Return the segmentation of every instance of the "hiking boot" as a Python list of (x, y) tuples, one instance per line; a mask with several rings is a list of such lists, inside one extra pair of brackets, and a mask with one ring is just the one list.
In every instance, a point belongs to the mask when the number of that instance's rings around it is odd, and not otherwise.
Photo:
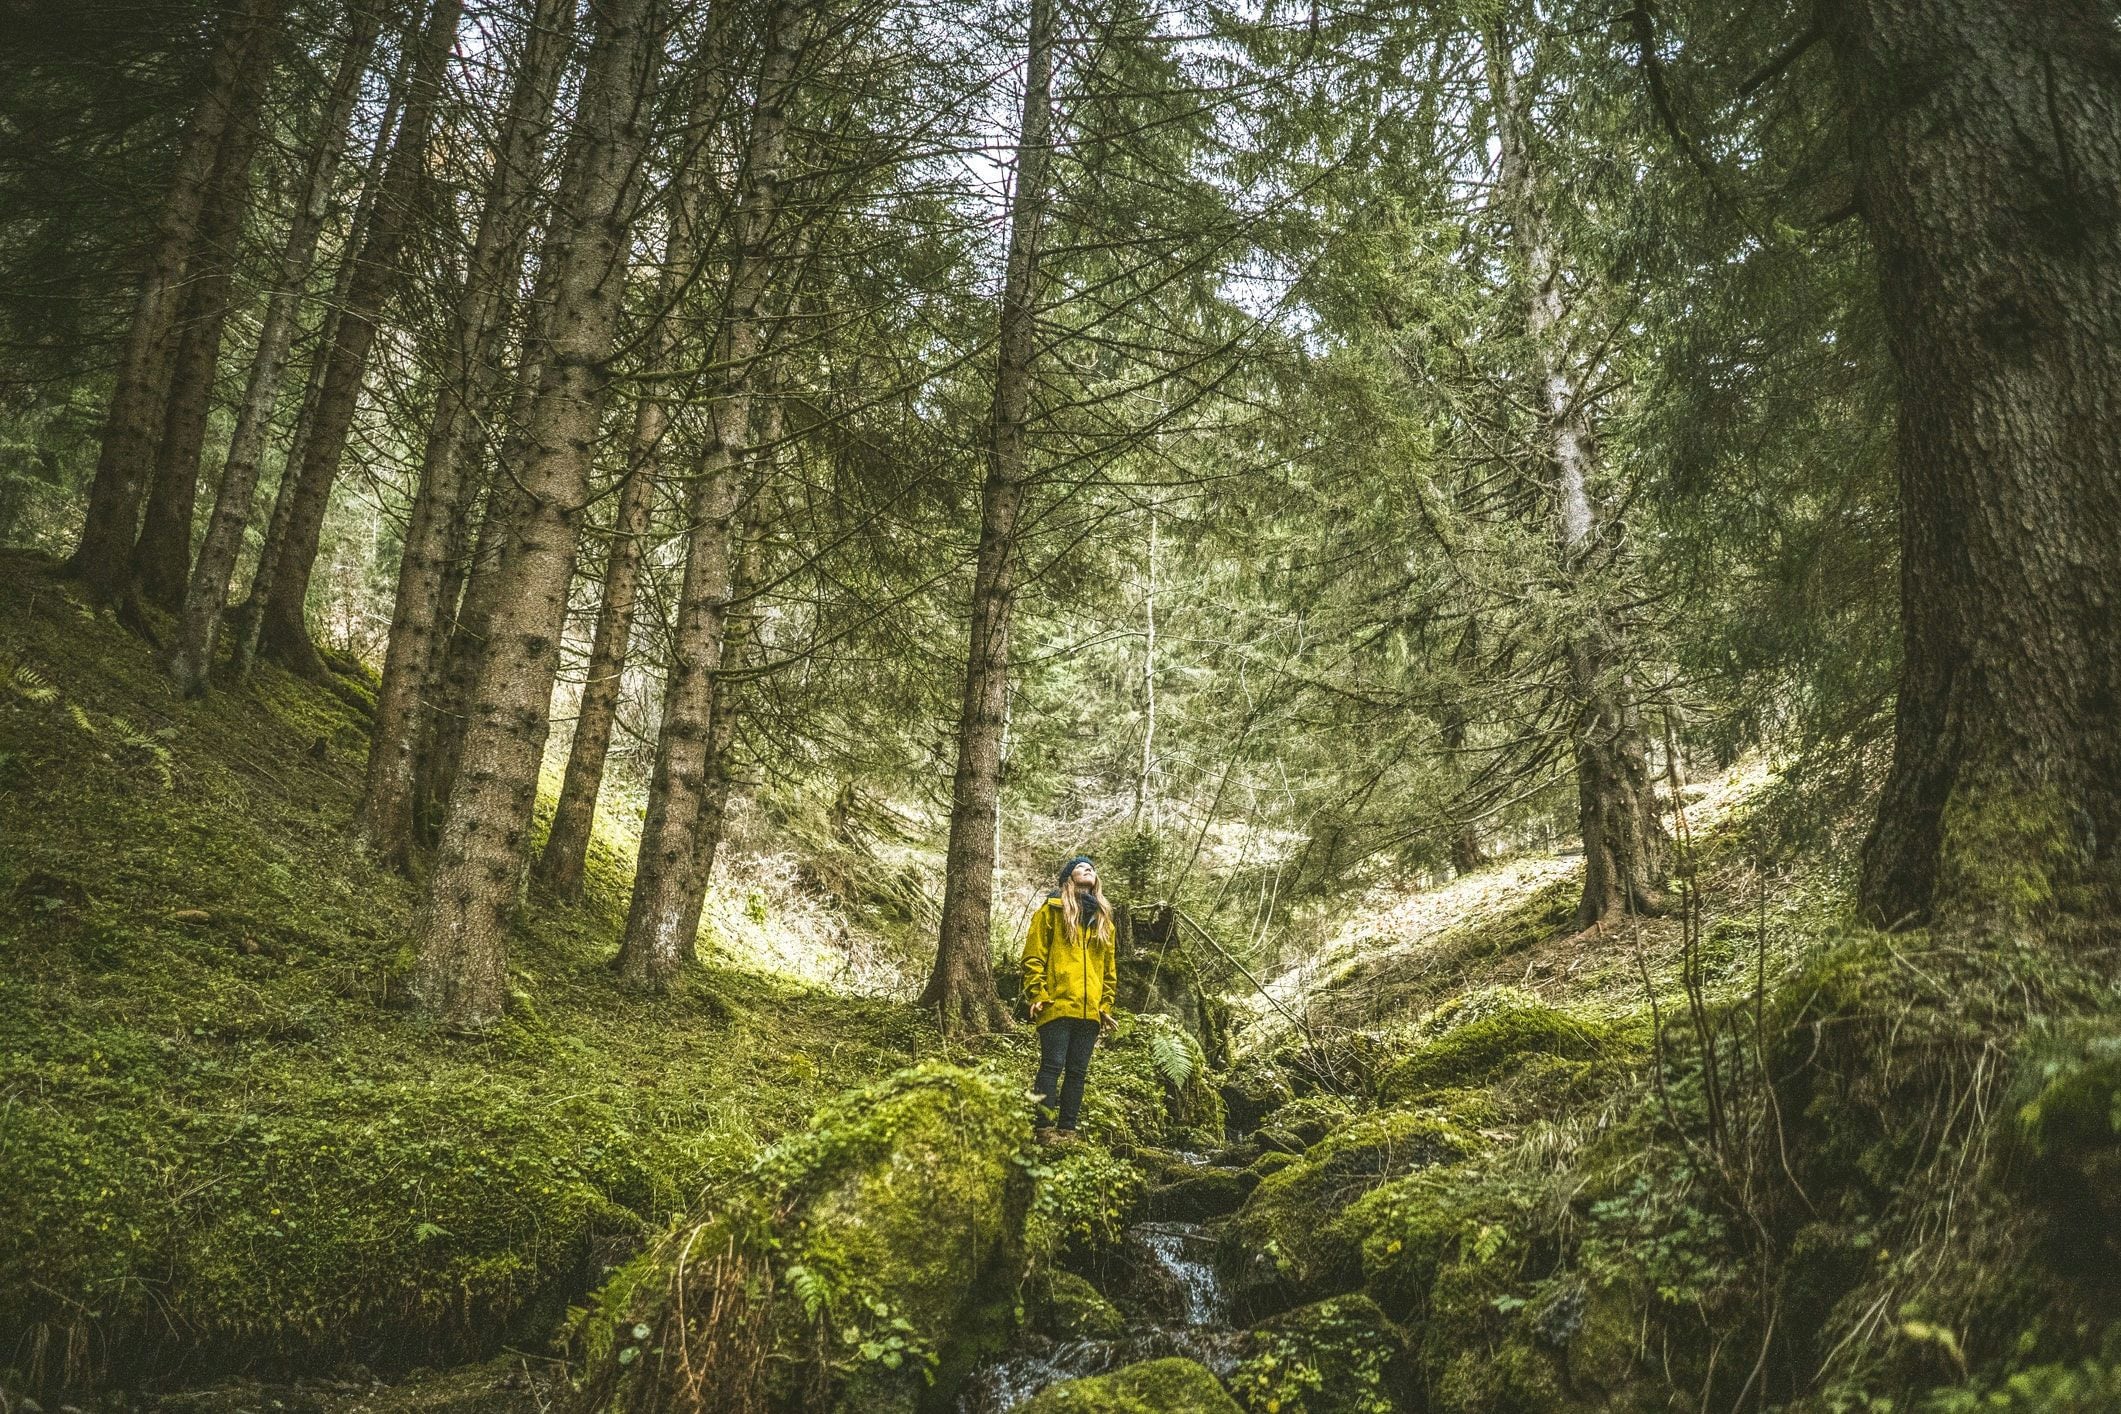
[(1071, 1128), (1057, 1128), (1053, 1133), (1050, 1142), (1059, 1145), (1068, 1145), (1077, 1142), (1079, 1136), (1076, 1130)]
[(1034, 1141), (1042, 1145), (1048, 1145), (1056, 1143), (1061, 1132), (1053, 1125), (1039, 1125), (1034, 1128)]

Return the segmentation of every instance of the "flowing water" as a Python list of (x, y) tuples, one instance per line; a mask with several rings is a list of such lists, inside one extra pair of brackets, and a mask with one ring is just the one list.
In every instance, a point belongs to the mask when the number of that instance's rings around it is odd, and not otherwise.
[(1212, 1262), (1214, 1238), (1211, 1228), (1195, 1222), (1154, 1221), (1134, 1224), (1126, 1230), (1126, 1254), (1135, 1269), (1138, 1302), (1159, 1308), (1155, 1316), (1129, 1312), (1129, 1322), (1119, 1338), (1057, 1341), (1031, 1335), (1016, 1352), (975, 1372), (959, 1396), (959, 1414), (1007, 1414), (1051, 1384), (1151, 1359), (1179, 1356), (1196, 1360), (1222, 1378), (1234, 1372), (1248, 1337), (1230, 1326), (1229, 1300)]

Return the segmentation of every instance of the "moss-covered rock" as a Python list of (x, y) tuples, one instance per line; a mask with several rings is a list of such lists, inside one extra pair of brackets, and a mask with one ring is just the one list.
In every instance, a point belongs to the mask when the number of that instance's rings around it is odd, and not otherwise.
[(1048, 1269), (1038, 1280), (1032, 1323), (1039, 1330), (1061, 1340), (1118, 1338), (1126, 1325), (1122, 1313), (1084, 1277), (1063, 1269)]
[(1117, 963), (1120, 1005), (1128, 1012), (1169, 1016), (1194, 1037), (1213, 1066), (1227, 1065), (1229, 1044), (1229, 1004), (1205, 983), (1184, 941), (1133, 938), (1131, 927), (1121, 941)]
[(1233, 1297), (1241, 1314), (1257, 1317), (1293, 1304), (1355, 1289), (1363, 1282), (1360, 1238), (1339, 1220), (1344, 1211), (1372, 1190), (1411, 1173), (1457, 1161), (1481, 1148), (1482, 1140), (1442, 1116), (1416, 1109), (1387, 1109), (1367, 1114), (1331, 1133), (1302, 1157), (1267, 1175), (1224, 1232), (1220, 1264), (1232, 1284)]
[(1355, 1106), (1351, 1101), (1339, 1095), (1319, 1093), (1294, 1100), (1277, 1111), (1273, 1118), (1273, 1127), (1278, 1133), (1294, 1138), (1304, 1149), (1316, 1144), (1330, 1132), (1354, 1118)]
[(1262, 1179), (1300, 1161), (1302, 1157), (1300, 1153), (1284, 1150), (1270, 1149), (1259, 1153), (1247, 1166), (1247, 1171)]
[(1271, 1113), (1294, 1098), (1294, 1090), (1280, 1066), (1268, 1057), (1254, 1055), (1241, 1060), (1220, 1082), (1220, 1090), (1229, 1126), (1234, 1133), (1247, 1133), (1254, 1129)]
[(2121, 1032), (2111, 1022), (2070, 1027), (2029, 1047), (2012, 1097), (2016, 1144), (2028, 1161), (2027, 1172), (2034, 1183), (2063, 1202), (2081, 1208), (2085, 1218), (2098, 1217), (2090, 1226), (2101, 1234), (2110, 1260), (2121, 1259)]
[(1461, 1007), (1445, 1016), (1447, 1023), (1405, 1057), (1384, 1070), (1377, 1087), (1380, 1100), (1387, 1103), (1413, 1098), (1440, 1088), (1492, 1082), (1535, 1058), (1564, 1062), (1588, 1062), (1600, 1052), (1601, 1030), (1596, 1025), (1535, 1001), (1476, 1012)]
[(1295, 1133), (1271, 1124), (1262, 1127), (1252, 1136), (1253, 1142), (1259, 1152), (1279, 1152), (1294, 1156), (1301, 1156), (1312, 1144)]
[(719, 1410), (913, 1410), (932, 1379), (946, 1383), (994, 1348), (1010, 1323), (1024, 1259), (1022, 1229), (1030, 1197), (1027, 1106), (1016, 1086), (990, 1075), (928, 1061), (822, 1107), (810, 1132), (767, 1153), (748, 1185), (711, 1221), (679, 1230), (652, 1255), (650, 1272), (628, 1272), (587, 1321), (585, 1358), (590, 1406), (640, 1411)]
[(1204, 1169), (1151, 1189), (1145, 1194), (1140, 1207), (1143, 1216), (1154, 1219), (1198, 1221), (1236, 1211), (1260, 1180), (1260, 1175), (1249, 1170)]
[(1208, 1369), (1193, 1360), (1179, 1358), (1167, 1358), (1130, 1365), (1107, 1374), (1066, 1381), (1048, 1388), (1021, 1407), (1021, 1414), (1240, 1414), (1239, 1408)]
[(1125, 1016), (1093, 1054), (1080, 1125), (1082, 1132), (1124, 1155), (1161, 1145), (1205, 1150), (1223, 1142), (1225, 1118), (1221, 1098), (1197, 1041), (1172, 1019), (1158, 1015)]
[(1028, 1170), (1037, 1183), (1026, 1227), (1025, 1246), (1037, 1261), (1100, 1268), (1121, 1243), (1124, 1227), (1138, 1204), (1146, 1180), (1140, 1165), (1120, 1156), (1096, 1138), (1083, 1138), (1067, 1146), (1039, 1148), (1034, 1154)]
[(1407, 1370), (1404, 1337), (1367, 1295), (1351, 1294), (1332, 1298), (1271, 1317), (1254, 1328), (1250, 1351), (1229, 1378), (1229, 1387), (1240, 1404), (1253, 1414), (1387, 1414), (1406, 1405)]

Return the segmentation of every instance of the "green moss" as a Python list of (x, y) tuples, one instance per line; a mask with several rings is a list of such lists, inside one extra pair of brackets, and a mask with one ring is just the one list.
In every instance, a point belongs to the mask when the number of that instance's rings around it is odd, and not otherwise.
[(1206, 1149), (1222, 1143), (1225, 1120), (1221, 1097), (1197, 1044), (1176, 1023), (1160, 1015), (1126, 1016), (1093, 1054), (1080, 1123), (1081, 1131), (1122, 1153), (1159, 1145)]
[(1035, 1325), (1057, 1339), (1113, 1339), (1119, 1336), (1125, 1325), (1125, 1318), (1088, 1280), (1070, 1271), (1054, 1269), (1047, 1272), (1040, 1281)]
[(1263, 1178), (1300, 1161), (1302, 1156), (1285, 1150), (1271, 1149), (1262, 1153), (1248, 1165), (1249, 1170)]
[(1211, 1168), (1198, 1170), (1151, 1189), (1145, 1195), (1140, 1211), (1145, 1218), (1202, 1221), (1237, 1210), (1258, 1180), (1256, 1175)]
[(1265, 1118), (1294, 1097), (1294, 1090), (1282, 1067), (1269, 1057), (1256, 1055), (1243, 1058), (1221, 1079), (1220, 1092), (1231, 1129), (1247, 1133), (1258, 1126)]
[(1266, 1175), (1224, 1233), (1225, 1266), (1241, 1275), (1237, 1293), (1240, 1304), (1256, 1314), (1308, 1298), (1313, 1299), (1360, 1286), (1362, 1279), (1361, 1234), (1342, 1217), (1369, 1192), (1406, 1175), (1457, 1161), (1480, 1149), (1483, 1142), (1445, 1117), (1421, 1110), (1393, 1109), (1367, 1114), (1334, 1131), (1305, 1155)]
[[(563, 1304), (709, 1186), (744, 1170), (761, 1144), (799, 1125), (820, 1098), (894, 1064), (923, 1020), (910, 1008), (830, 998), (733, 971), (698, 971), (687, 994), (643, 1004), (614, 993), (605, 968), (626, 903), (626, 862), (599, 846), (582, 906), (529, 911), (511, 945), (512, 1016), (483, 1040), (443, 1037), (392, 1004), (392, 961), (404, 945), (414, 886), (368, 865), (344, 835), (360, 781), (367, 726), (354, 702), (265, 666), (247, 686), (180, 701), (139, 639), (76, 606), (42, 569), (0, 556), (0, 662), (30, 664), (53, 692), (41, 702), (0, 687), (0, 988), (0, 1092), (9, 1097), (0, 1139), (0, 1360), (0, 1383), (126, 1376), (179, 1349), (201, 1374), (235, 1363), (284, 1369), (357, 1359), (385, 1371), (541, 1341)], [(126, 744), (116, 718), (162, 753)]]
[(1463, 1349), (1451, 1355), (1434, 1387), (1432, 1407), (1438, 1414), (1558, 1414), (1569, 1407), (1553, 1359), (1524, 1339), (1512, 1338), (1493, 1348)]
[(1343, 1096), (1320, 1093), (1297, 1099), (1282, 1107), (1274, 1114), (1272, 1123), (1276, 1130), (1295, 1136), (1305, 1148), (1318, 1143), (1327, 1133), (1351, 1119), (1355, 1111), (1355, 1105)]
[(658, 1276), (620, 1273), (632, 1300), (602, 1299), (590, 1319), (610, 1323), (618, 1337), (586, 1332), (610, 1357), (587, 1375), (600, 1407), (661, 1408), (677, 1389), (724, 1389), (729, 1409), (912, 1409), (932, 1381), (947, 1389), (977, 1357), (995, 1350), (1010, 1323), (1025, 1259), (1021, 1237), (1031, 1192), (1028, 1104), (1014, 1085), (992, 1074), (927, 1061), (821, 1106), (808, 1131), (766, 1152), (745, 1184), (726, 1194), (714, 1219), (673, 1233), (658, 1249)]
[(1040, 1260), (1091, 1263), (1120, 1246), (1123, 1230), (1143, 1188), (1143, 1172), (1093, 1137), (1062, 1148), (1039, 1150), (1030, 1169), (1038, 1184), (1026, 1230), (1026, 1245)]
[(1021, 1407), (1021, 1414), (1238, 1414), (1238, 1408), (1212, 1373), (1192, 1359), (1170, 1358), (1134, 1364), (1104, 1375), (1066, 1381), (1049, 1387)]
[(1401, 1334), (1366, 1295), (1339, 1296), (1276, 1316), (1255, 1326), (1251, 1351), (1229, 1378), (1229, 1388), (1242, 1407), (1254, 1414), (1390, 1414), (1401, 1405), (1395, 1395), (1400, 1379), (1404, 1341)]
[(2023, 1064), (2013, 1101), (2018, 1134), (2030, 1158), (2074, 1162), (2121, 1147), (2121, 1033), (2100, 1024), (2073, 1028), (2034, 1046)]
[(1599, 1053), (1602, 1037), (1600, 1027), (1547, 1006), (1535, 1003), (1502, 1008), (1451, 1026), (1384, 1072), (1377, 1089), (1381, 1100), (1388, 1102), (1415, 1097), (1438, 1088), (1490, 1082), (1536, 1056), (1565, 1061), (1587, 1061)]
[(2073, 835), (2070, 804), (2059, 788), (2027, 789), (1963, 779), (1952, 793), (1943, 810), (1933, 908), (1937, 918), (1995, 926), (2026, 927), (2045, 921), (2061, 907), (2079, 911), (2090, 901), (2079, 897), (2086, 874), (2084, 852)]

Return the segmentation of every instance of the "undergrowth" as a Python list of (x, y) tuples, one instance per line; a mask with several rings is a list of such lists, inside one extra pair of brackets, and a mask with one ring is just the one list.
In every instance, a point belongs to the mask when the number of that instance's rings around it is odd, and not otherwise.
[(533, 901), (511, 946), (512, 1006), (506, 1023), (481, 1040), (443, 1037), (391, 1003), (414, 886), (364, 863), (346, 834), (364, 752), (370, 684), (351, 674), (319, 687), (264, 667), (250, 684), (187, 703), (174, 696), (141, 641), (74, 601), (38, 561), (9, 557), (0, 568), (0, 893), (0, 1173), (0, 1370), (29, 1385), (121, 1377), (199, 1378), (235, 1364), (313, 1368), (355, 1358), (382, 1371), (474, 1354), (545, 1328), (611, 1264), (833, 1093), (913, 1059), (927, 1033), (910, 1008), (835, 998), (726, 968), (702, 968), (680, 994), (651, 1003), (619, 995), (605, 969), (626, 900), (623, 862), (606, 840), (593, 849), (584, 904), (558, 909)]

